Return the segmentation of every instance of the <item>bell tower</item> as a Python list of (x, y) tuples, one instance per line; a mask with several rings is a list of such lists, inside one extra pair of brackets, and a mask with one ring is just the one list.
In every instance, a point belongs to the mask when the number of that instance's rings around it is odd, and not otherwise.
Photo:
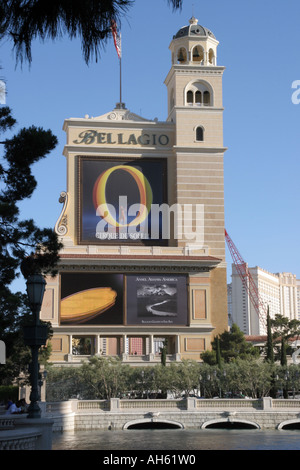
[[(179, 207), (186, 208), (202, 207), (200, 226), (202, 233), (202, 244), (208, 256), (218, 260), (217, 266), (209, 272), (209, 318), (216, 331), (224, 331), (227, 324), (227, 284), (225, 254), (224, 187), (224, 173), (223, 162), (225, 149), (223, 143), (223, 123), (222, 78), (225, 67), (217, 65), (217, 50), (219, 43), (213, 33), (208, 29), (198, 24), (198, 20), (192, 16), (188, 25), (183, 27), (174, 35), (169, 47), (171, 51), (172, 63), (171, 68), (165, 80), (168, 93), (168, 121), (174, 124), (174, 139), (173, 154), (175, 169), (175, 178), (174, 199)], [(189, 234), (186, 229), (183, 238), (177, 244), (192, 253), (201, 248), (201, 242), (197, 236), (197, 243), (193, 243), (192, 234), (198, 233), (199, 222), (193, 215)], [(197, 280), (191, 278), (191, 288), (197, 288)], [(195, 307), (198, 299), (194, 299)]]
[(169, 47), (171, 51), (172, 66), (165, 80), (168, 92), (168, 116), (167, 121), (174, 123), (175, 129), (175, 140), (174, 151), (176, 155), (176, 202), (181, 205), (194, 204), (202, 205), (204, 220), (204, 245), (209, 247), (210, 254), (225, 261), (224, 212), (223, 173), (223, 155), (226, 150), (223, 146), (223, 115), (222, 92), (222, 77), (225, 67), (217, 65), (217, 48), (219, 43), (212, 32), (199, 24), (197, 18), (191, 17), (189, 25), (181, 28), (173, 38)]

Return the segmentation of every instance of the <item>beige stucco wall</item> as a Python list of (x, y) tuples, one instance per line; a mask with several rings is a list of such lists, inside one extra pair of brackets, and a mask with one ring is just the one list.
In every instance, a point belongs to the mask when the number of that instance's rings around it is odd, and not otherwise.
[[(182, 205), (193, 204), (203, 205), (204, 219), (204, 245), (209, 247), (210, 254), (225, 261), (224, 214), (224, 194), (223, 171), (223, 153), (218, 153), (210, 154), (199, 151), (196, 153), (177, 153), (177, 182), (176, 186), (177, 202)], [(195, 229), (195, 222), (193, 227)]]
[(221, 334), (226, 330), (227, 332), (228, 326), (227, 303), (227, 291), (226, 272), (226, 268), (218, 268), (211, 271), (211, 289), (212, 293), (211, 298), (211, 321), (214, 326), (213, 336)]

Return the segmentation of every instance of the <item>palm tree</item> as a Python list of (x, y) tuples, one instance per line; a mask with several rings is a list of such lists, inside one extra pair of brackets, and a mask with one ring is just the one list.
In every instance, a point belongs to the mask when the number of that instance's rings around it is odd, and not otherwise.
[[(7, 37), (13, 40), (17, 58), (22, 62), (24, 58), (30, 63), (32, 61), (31, 48), (32, 41), (37, 38), (43, 41), (48, 38), (55, 39), (67, 34), (71, 40), (77, 36), (81, 37), (82, 50), (85, 61), (89, 63), (94, 53), (96, 61), (100, 55), (100, 50), (104, 45), (111, 33), (111, 22), (112, 18), (119, 24), (122, 17), (134, 2), (133, 0), (53, 0), (46, 2), (42, 0), (0, 0), (0, 40)], [(174, 10), (181, 8), (183, 0), (167, 0)]]

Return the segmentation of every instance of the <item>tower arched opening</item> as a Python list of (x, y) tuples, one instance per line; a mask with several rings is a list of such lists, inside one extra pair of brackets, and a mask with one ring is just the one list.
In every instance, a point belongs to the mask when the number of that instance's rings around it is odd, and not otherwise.
[(181, 64), (187, 62), (187, 52), (185, 48), (184, 47), (180, 47), (177, 53), (177, 63)]
[(204, 52), (203, 48), (199, 45), (197, 45), (193, 47), (192, 52), (192, 61), (202, 65), (204, 62)]
[(212, 65), (216, 65), (216, 61), (215, 54), (213, 49), (209, 49), (208, 58), (209, 64)]

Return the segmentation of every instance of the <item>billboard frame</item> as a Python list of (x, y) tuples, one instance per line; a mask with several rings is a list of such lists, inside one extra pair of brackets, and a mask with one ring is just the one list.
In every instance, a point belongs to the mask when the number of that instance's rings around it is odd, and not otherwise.
[(77, 168), (78, 176), (77, 181), (79, 181), (77, 188), (77, 245), (114, 245), (145, 246), (167, 246), (169, 241), (163, 238), (155, 239), (143, 239), (137, 240), (119, 239), (103, 240), (95, 238), (92, 240), (84, 237), (83, 232), (83, 207), (84, 187), (85, 183), (84, 179), (83, 168), (84, 163), (89, 162), (99, 162), (116, 164), (118, 162), (122, 165), (130, 164), (137, 165), (140, 163), (159, 163), (162, 168), (162, 176), (161, 193), (162, 199), (159, 204), (168, 204), (168, 161), (166, 157), (130, 157), (116, 156), (112, 157), (108, 156), (99, 156), (77, 155)]

